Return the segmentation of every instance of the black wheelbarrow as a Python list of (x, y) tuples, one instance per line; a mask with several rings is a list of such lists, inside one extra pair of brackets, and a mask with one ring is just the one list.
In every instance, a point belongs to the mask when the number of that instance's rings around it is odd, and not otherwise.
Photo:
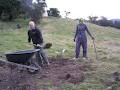
[(27, 70), (31, 73), (35, 73), (39, 71), (40, 70), (40, 66), (36, 63), (34, 61), (33, 62), (31, 58), (32, 58), (35, 53), (39, 51), (39, 49), (35, 49), (31, 50), (25, 50), (13, 52), (5, 53), (7, 60), (7, 61), (12, 62), (18, 64), (20, 64), (32, 67), (39, 68), (37, 69), (33, 69), (27, 68)]

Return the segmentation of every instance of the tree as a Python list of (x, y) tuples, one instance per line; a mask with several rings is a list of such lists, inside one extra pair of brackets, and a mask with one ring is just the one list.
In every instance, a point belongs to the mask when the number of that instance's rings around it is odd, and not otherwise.
[(103, 16), (100, 17), (102, 18), (98, 21), (99, 25), (104, 26), (109, 26), (109, 20), (107, 20), (107, 18)]
[(26, 15), (31, 18), (31, 20), (35, 21), (35, 23), (39, 23), (39, 22), (42, 18), (43, 12), (44, 14), (44, 7), (46, 7), (46, 5), (45, 0), (36, 0), (36, 2), (34, 3), (31, 2), (34, 0), (21, 0), (22, 10), (24, 13)]
[(96, 23), (98, 17), (96, 16), (90, 16), (88, 17), (90, 22), (92, 23)]
[(107, 18), (103, 16), (101, 16), (101, 20), (107, 20)]
[(67, 18), (70, 13), (71, 12), (65, 11), (65, 17)]
[(92, 22), (92, 16), (90, 16), (88, 17), (90, 22)]
[(18, 16), (20, 9), (20, 2), (17, 0), (0, 0), (0, 19), (3, 20), (9, 20), (10, 21), (14, 19)]
[(49, 8), (51, 9), (46, 12), (48, 12), (48, 16), (59, 17), (60, 17), (60, 11), (56, 8)]

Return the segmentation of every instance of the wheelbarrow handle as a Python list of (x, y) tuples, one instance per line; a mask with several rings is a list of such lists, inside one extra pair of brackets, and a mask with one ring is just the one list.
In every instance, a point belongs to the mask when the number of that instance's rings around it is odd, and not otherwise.
[(39, 45), (33, 44), (33, 46), (39, 48), (48, 49), (52, 47), (52, 43), (45, 43), (47, 44), (43, 45), (37, 44)]
[(43, 46), (39, 44), (40, 45), (36, 44), (38, 45), (34, 44), (32, 45), (35, 47), (42, 48)]

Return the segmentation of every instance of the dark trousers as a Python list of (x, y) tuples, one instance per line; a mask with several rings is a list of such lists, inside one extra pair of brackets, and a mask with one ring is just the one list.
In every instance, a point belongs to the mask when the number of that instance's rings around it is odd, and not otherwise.
[[(36, 54), (36, 57), (39, 64), (41, 66), (44, 64), (48, 64), (49, 62), (48, 63), (48, 58), (43, 49), (44, 48), (38, 48), (40, 49)], [(35, 48), (35, 49), (39, 49), (37, 48)]]
[(75, 51), (76, 55), (76, 58), (79, 58), (80, 53), (80, 49), (82, 45), (83, 51), (83, 57), (87, 57), (87, 40), (79, 39), (77, 39), (76, 42), (76, 47)]

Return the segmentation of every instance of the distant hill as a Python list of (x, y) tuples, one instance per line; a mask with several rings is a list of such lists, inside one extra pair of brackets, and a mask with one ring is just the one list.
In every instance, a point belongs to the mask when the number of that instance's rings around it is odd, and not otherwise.
[(120, 19), (112, 19), (110, 20), (114, 22), (113, 23), (117, 21), (118, 22), (120, 22)]

